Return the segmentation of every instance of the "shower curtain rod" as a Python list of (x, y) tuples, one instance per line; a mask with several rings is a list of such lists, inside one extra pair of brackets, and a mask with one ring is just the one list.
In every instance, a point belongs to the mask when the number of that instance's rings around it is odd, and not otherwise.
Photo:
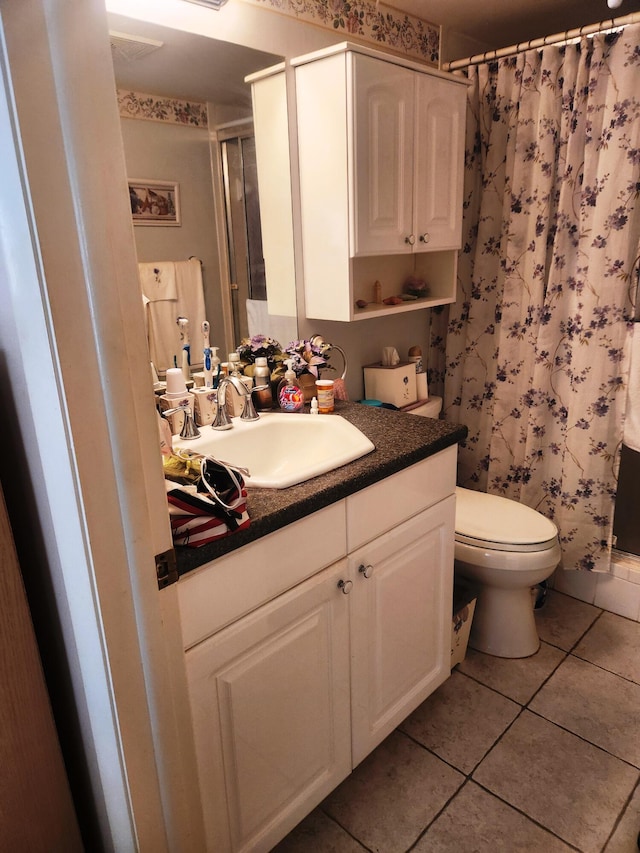
[(531, 40), (507, 47), (472, 56), (467, 58), (449, 62), (442, 65), (442, 70), (450, 71), (481, 63), (488, 60), (514, 55), (529, 49), (541, 48), (551, 44), (569, 43), (583, 36), (592, 35), (600, 32), (618, 29), (628, 25), (640, 22), (640, 13), (632, 13), (628, 15), (614, 19), (608, 19), (595, 24), (585, 26), (553, 35)]

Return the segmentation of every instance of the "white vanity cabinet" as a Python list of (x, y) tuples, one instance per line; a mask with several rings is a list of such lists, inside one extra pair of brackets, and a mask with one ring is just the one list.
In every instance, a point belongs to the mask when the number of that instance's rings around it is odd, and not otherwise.
[(345, 776), (449, 675), (453, 557), (456, 446), (451, 447), (400, 472), (181, 578), (178, 587), (200, 788), (209, 852), (268, 851), (343, 780)]
[(345, 559), (303, 583), (187, 652), (187, 670), (206, 835), (209, 853), (228, 851), (268, 851), (351, 772), (349, 701), (349, 664), (348, 601), (336, 584), (346, 576)]
[(450, 675), (450, 652), (452, 573), (442, 568), (453, 565), (454, 498), (450, 497), (375, 540), (349, 557), (350, 574), (355, 578), (351, 597), (351, 685), (352, 759), (354, 768), (429, 695)]
[[(455, 298), (456, 252), (461, 244), (461, 233), (466, 85), (463, 80), (347, 43), (294, 60), (295, 75), (303, 270), (306, 317), (331, 320), (361, 319), (452, 302)], [(426, 279), (431, 289), (428, 298), (395, 306), (372, 303), (375, 280), (381, 281), (383, 298), (399, 294), (409, 274)], [(355, 305), (360, 298), (370, 303), (365, 309)]]

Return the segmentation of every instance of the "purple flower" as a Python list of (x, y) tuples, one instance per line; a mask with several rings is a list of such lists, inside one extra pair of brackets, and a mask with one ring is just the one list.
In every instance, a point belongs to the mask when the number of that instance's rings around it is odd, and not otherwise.
[(607, 222), (610, 227), (615, 230), (621, 230), (626, 224), (628, 220), (628, 216), (624, 207), (621, 206), (616, 209), (616, 211), (608, 217)]
[(268, 336), (259, 334), (249, 338), (244, 338), (236, 349), (243, 364), (254, 364), (257, 357), (266, 357), (271, 371), (282, 361), (283, 355), (280, 343), (276, 340)]
[(328, 362), (328, 353), (332, 345), (323, 342), (321, 345), (313, 344), (308, 340), (297, 340), (289, 343), (285, 349), (285, 359), (291, 359), (292, 363), (292, 368), (297, 375), (307, 372), (312, 373), (317, 379), (319, 368), (326, 367)]

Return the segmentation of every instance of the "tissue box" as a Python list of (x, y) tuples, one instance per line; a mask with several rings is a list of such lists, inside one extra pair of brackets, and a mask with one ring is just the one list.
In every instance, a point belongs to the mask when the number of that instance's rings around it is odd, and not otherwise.
[(417, 398), (416, 377), (415, 363), (410, 362), (389, 366), (384, 366), (380, 363), (364, 366), (364, 373), (365, 395), (367, 399), (376, 399), (382, 402), (391, 404), (399, 408), (415, 402)]

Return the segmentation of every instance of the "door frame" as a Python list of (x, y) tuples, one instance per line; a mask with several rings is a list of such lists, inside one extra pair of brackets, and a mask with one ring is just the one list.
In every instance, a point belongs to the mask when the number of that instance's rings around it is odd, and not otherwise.
[(17, 464), (15, 478), (2, 471), (10, 517), (21, 516), (22, 546), (45, 580), (72, 690), (80, 742), (104, 850), (201, 850), (202, 828), (184, 678), (175, 590), (158, 591), (154, 555), (172, 547), (144, 335), (144, 325), (105, 10), (103, 0), (0, 0), (0, 144), (2, 151), (0, 270), (0, 346), (4, 359), (0, 388), (17, 415), (8, 426), (6, 451)]

